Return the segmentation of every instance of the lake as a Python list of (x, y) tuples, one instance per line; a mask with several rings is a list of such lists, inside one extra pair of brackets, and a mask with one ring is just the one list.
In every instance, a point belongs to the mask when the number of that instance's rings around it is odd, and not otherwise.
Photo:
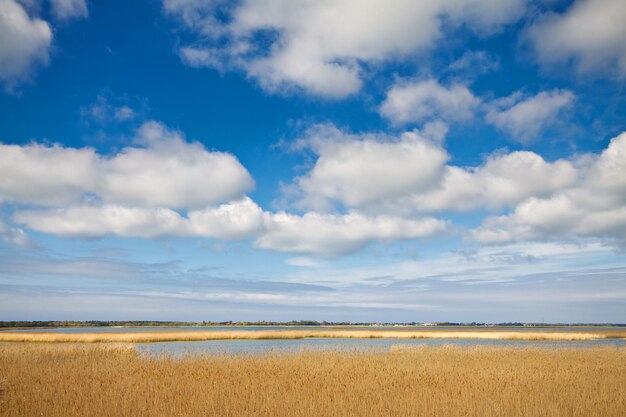
[[(200, 353), (233, 354), (260, 354), (275, 351), (297, 352), (302, 350), (379, 351), (388, 351), (395, 346), (439, 346), (443, 345), (466, 346), (491, 346), (546, 347), (553, 348), (574, 347), (579, 348), (603, 346), (611, 346), (626, 347), (626, 339), (601, 339), (585, 341), (536, 341), (473, 339), (454, 339), (450, 338), (430, 339), (364, 338), (313, 338), (300, 339), (242, 340), (225, 340), (141, 343), (136, 345), (138, 351), (146, 355), (159, 354), (171, 354), (176, 356)], [(182, 326), (178, 327), (86, 327), (19, 330), (19, 332), (86, 333), (171, 331), (181, 330), (190, 331), (251, 331), (274, 330), (278, 331), (322, 329), (325, 327), (311, 326)], [(574, 327), (472, 327), (473, 330), (478, 330), (545, 331), (580, 332), (585, 331), (615, 330), (621, 327), (580, 326)], [(457, 326), (439, 326), (435, 327), (413, 326), (344, 326), (340, 329), (353, 330), (458, 330), (468, 328)]]
[(578, 348), (606, 346), (626, 347), (626, 339), (601, 339), (589, 341), (524, 341), (473, 339), (402, 339), (382, 338), (378, 339), (316, 338), (308, 338), (306, 339), (244, 340), (223, 340), (188, 342), (165, 342), (138, 344), (137, 348), (139, 352), (147, 354), (172, 354), (176, 356), (180, 355), (202, 353), (241, 354), (260, 354), (275, 351), (297, 352), (303, 350), (339, 350), (344, 351), (359, 350), (388, 351), (394, 346), (440, 346), (444, 345), (465, 346), (493, 346), (544, 347), (555, 348), (574, 347)]

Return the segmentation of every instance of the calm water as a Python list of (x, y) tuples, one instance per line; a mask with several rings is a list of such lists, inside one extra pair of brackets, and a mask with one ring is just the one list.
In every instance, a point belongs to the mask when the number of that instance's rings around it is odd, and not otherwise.
[(227, 340), (192, 342), (170, 342), (138, 344), (137, 348), (139, 352), (146, 354), (171, 354), (176, 356), (188, 354), (206, 353), (237, 354), (261, 354), (276, 351), (298, 352), (304, 350), (377, 351), (388, 351), (394, 346), (439, 346), (443, 345), (466, 346), (532, 346), (556, 348), (563, 347), (573, 347), (580, 348), (602, 346), (611, 346), (626, 347), (626, 339), (604, 339), (589, 341), (574, 342), (556, 341), (520, 341), (473, 339), (406, 339), (402, 340), (385, 338), (377, 339), (343, 339), (309, 338), (310, 339), (282, 340)]
[[(275, 351), (286, 351), (295, 352), (305, 350), (360, 350), (388, 351), (394, 346), (433, 346), (444, 345), (467, 346), (516, 346), (571, 347), (615, 346), (626, 347), (626, 339), (602, 339), (590, 341), (523, 341), (472, 339), (404, 339), (386, 338), (374, 339), (308, 338), (292, 340), (287, 339), (267, 340), (226, 340), (183, 342), (165, 342), (138, 344), (137, 349), (144, 354), (155, 354), (164, 353), (178, 355), (201, 353), (243, 354), (259, 354)], [(278, 331), (323, 329), (323, 327), (309, 326), (181, 326), (179, 327), (97, 327), (15, 330), (26, 332), (86, 333), (91, 332), (136, 332), (185, 330), (194, 331), (251, 331), (274, 330)], [(489, 329), (524, 331), (563, 331), (624, 330), (624, 327), (598, 327), (583, 326), (579, 327), (498, 327)], [(395, 330), (450, 330), (461, 329), (456, 326), (439, 326), (435, 327), (413, 326), (350, 327), (346, 326), (340, 329)]]

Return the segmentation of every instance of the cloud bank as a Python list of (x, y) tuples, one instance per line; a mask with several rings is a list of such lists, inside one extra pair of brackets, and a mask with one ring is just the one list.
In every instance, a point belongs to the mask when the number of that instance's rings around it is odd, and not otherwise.
[(554, 193), (544, 197), (531, 197), (523, 201), (508, 215), (487, 218), (479, 228), (473, 231), (472, 238), (483, 243), (502, 243), (529, 240), (555, 240), (585, 238), (602, 238), (608, 243), (616, 243), (623, 246), (626, 241), (626, 152), (626, 132), (612, 139), (607, 149), (597, 156), (587, 155), (581, 156), (575, 163), (579, 179), (568, 186), (557, 189)]
[(181, 133), (168, 129), (158, 122), (147, 122), (137, 130), (134, 139), (135, 146), (126, 147), (113, 156), (99, 155), (91, 148), (66, 148), (60, 145), (0, 145), (0, 202), (45, 205), (65, 205), (78, 203), (88, 199), (111, 203), (140, 206), (161, 206), (183, 209), (195, 208), (240, 198), (255, 185), (251, 176), (232, 154), (208, 151), (198, 142), (187, 143)]
[(282, 92), (296, 89), (313, 95), (331, 98), (342, 98), (358, 92), (362, 87), (365, 64), (398, 60), (430, 50), (446, 35), (446, 29), (465, 27), (483, 36), (496, 32), (504, 25), (517, 21), (525, 12), (525, 2), (521, 0), (504, 2), (489, 0), (427, 0), (423, 1), (397, 0), (384, 2), (347, 0), (318, 2), (283, 0), (243, 1), (236, 5), (225, 3), (194, 0), (163, 0), (164, 11), (174, 17), (188, 30), (197, 35), (197, 42), (182, 47), (180, 53), (184, 63), (192, 66), (242, 70), (269, 92)]
[(574, 183), (579, 174), (572, 161), (564, 160), (548, 162), (536, 153), (524, 151), (491, 154), (480, 166), (465, 167), (448, 164), (449, 155), (442, 145), (446, 130), (444, 124), (431, 124), (420, 130), (407, 131), (397, 136), (378, 134), (349, 134), (331, 125), (321, 125), (311, 128), (297, 144), (311, 150), (318, 158), (309, 171), (294, 180), (294, 187), (289, 189), (296, 199), (294, 205), (323, 211), (332, 209), (338, 204), (346, 208), (379, 213), (402, 213), (456, 211), (464, 211), (480, 208), (497, 209), (514, 205), (532, 196), (542, 196)]
[[(145, 122), (134, 134), (133, 144), (112, 155), (101, 155), (91, 148), (68, 148), (58, 145), (0, 145), (0, 203), (16, 205), (13, 221), (32, 230), (71, 238), (96, 238), (106, 236), (153, 238), (163, 236), (210, 238), (225, 240), (253, 239), (258, 248), (322, 257), (335, 257), (354, 252), (374, 242), (385, 242), (434, 236), (446, 230), (445, 222), (429, 217), (407, 219), (393, 216), (375, 216), (357, 212), (345, 214), (323, 214), (309, 212), (302, 215), (265, 211), (245, 194), (255, 186), (251, 176), (232, 154), (207, 150), (198, 142), (188, 142), (180, 132), (171, 130), (156, 121)], [(20, 229), (4, 227), (3, 237), (15, 240)]]
[[(617, 136), (601, 154), (580, 154), (567, 159), (547, 161), (536, 153), (525, 151), (492, 153), (480, 165), (468, 167), (452, 165), (444, 147), (445, 125), (438, 123), (394, 136), (373, 133), (361, 134), (348, 133), (332, 125), (315, 125), (293, 144), (294, 149), (309, 150), (316, 158), (311, 168), (291, 183), (292, 206), (305, 212), (266, 211), (246, 195), (255, 185), (249, 173), (232, 154), (207, 150), (198, 142), (187, 142), (181, 133), (149, 121), (136, 130), (132, 144), (113, 155), (101, 155), (91, 148), (66, 148), (59, 145), (0, 145), (0, 202), (14, 206), (13, 222), (33, 230), (68, 237), (90, 238), (103, 236), (140, 237), (176, 236), (251, 241), (258, 248), (316, 257), (335, 257), (353, 253), (373, 243), (441, 236), (457, 226), (444, 219), (452, 212), (485, 211), (483, 224), (467, 233), (468, 238), (482, 243), (498, 244), (518, 241), (596, 239), (621, 246), (626, 240), (626, 181), (626, 133)], [(3, 225), (2, 234), (6, 241), (20, 242), (23, 229)]]

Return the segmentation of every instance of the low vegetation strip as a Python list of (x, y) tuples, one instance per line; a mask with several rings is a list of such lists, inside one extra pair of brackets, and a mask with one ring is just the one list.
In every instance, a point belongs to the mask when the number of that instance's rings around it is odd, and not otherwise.
[(133, 347), (91, 344), (24, 344), (0, 343), (0, 415), (4, 417), (45, 417), (184, 416), (237, 416), (321, 416), (464, 416), (471, 417), (516, 416), (557, 417), (622, 417), (626, 406), (626, 349), (614, 347), (570, 349), (479, 347), (438, 347), (396, 348), (388, 352), (324, 352), (272, 353), (265, 355), (192, 355), (181, 357), (140, 355)]
[(443, 338), (458, 339), (538, 340), (580, 341), (607, 338), (626, 338), (626, 331), (569, 332), (531, 331), (502, 331), (482, 330), (452, 331), (408, 330), (359, 330), (315, 329), (313, 330), (274, 330), (252, 331), (241, 330), (233, 331), (175, 331), (115, 332), (72, 333), (50, 332), (0, 332), (0, 341), (11, 342), (56, 342), (85, 343), (108, 342), (135, 343), (179, 341), (239, 340), (325, 338), (382, 338), (439, 339)]

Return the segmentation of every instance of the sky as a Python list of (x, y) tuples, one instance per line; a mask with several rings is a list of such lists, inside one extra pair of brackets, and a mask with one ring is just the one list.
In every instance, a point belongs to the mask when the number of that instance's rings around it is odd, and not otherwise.
[(626, 323), (626, 3), (622, 0), (239, 0), (0, 0), (0, 320), (92, 320), (277, 321), (302, 320), (370, 322), (509, 322)]

